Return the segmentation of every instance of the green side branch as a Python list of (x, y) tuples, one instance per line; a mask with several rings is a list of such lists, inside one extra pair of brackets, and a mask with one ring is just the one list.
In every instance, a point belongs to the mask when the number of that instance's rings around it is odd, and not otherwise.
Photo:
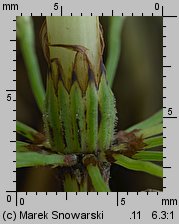
[(36, 152), (17, 152), (16, 155), (16, 167), (19, 168), (25, 167), (42, 166), (52, 165), (57, 166), (71, 166), (76, 164), (77, 163), (77, 159), (76, 155), (67, 155), (67, 156), (56, 154), (44, 154)]
[(108, 33), (109, 33), (108, 38), (108, 55), (106, 63), (107, 79), (110, 86), (111, 88), (113, 83), (116, 71), (118, 64), (119, 59), (121, 50), (121, 35), (120, 35), (122, 28), (124, 18), (123, 17), (119, 17), (115, 16), (110, 18), (109, 30)]
[(159, 124), (152, 126), (148, 128), (142, 129), (137, 133), (136, 133), (139, 137), (141, 134), (143, 138), (148, 138), (153, 136), (158, 135), (163, 133), (163, 123), (159, 123)]
[(30, 144), (25, 142), (20, 141), (16, 141), (16, 152), (26, 152), (30, 150), (28, 148)]
[(163, 110), (161, 110), (159, 111), (152, 116), (145, 120), (141, 122), (134, 125), (126, 130), (128, 132), (129, 132), (135, 129), (144, 129), (149, 128), (157, 124), (162, 123), (163, 119)]
[(19, 121), (17, 121), (16, 124), (16, 132), (21, 135), (28, 139), (29, 140), (34, 141), (37, 135), (38, 136), (40, 134), (39, 132), (25, 124)]
[(148, 149), (161, 146), (163, 145), (163, 136), (155, 136), (157, 137), (153, 137), (145, 139), (144, 138), (144, 143), (146, 143), (146, 147), (145, 145), (144, 149)]
[(110, 192), (110, 190), (106, 183), (105, 182), (102, 176), (98, 166), (96, 165), (90, 164), (88, 165), (87, 166), (87, 170), (92, 182), (93, 186), (97, 192)]
[(157, 151), (141, 151), (137, 152), (134, 156), (131, 157), (134, 159), (146, 161), (163, 161), (163, 152)]
[(131, 170), (138, 171), (146, 172), (146, 173), (162, 178), (163, 176), (163, 169), (162, 167), (151, 162), (148, 162), (139, 160), (135, 160), (127, 157), (123, 155), (118, 154), (114, 154), (112, 155), (115, 160), (114, 164), (115, 163), (124, 167)]
[(33, 25), (31, 17), (22, 16), (17, 18), (17, 37), (18, 37), (22, 53), (27, 69), (28, 73), (28, 77), (30, 82), (34, 97), (41, 112), (43, 111), (44, 97), (45, 99), (45, 93), (41, 77), (40, 70), (37, 59), (35, 49), (34, 36)]
[(79, 189), (77, 181), (73, 176), (72, 178), (70, 174), (66, 174), (64, 180), (64, 188), (65, 192), (79, 192)]

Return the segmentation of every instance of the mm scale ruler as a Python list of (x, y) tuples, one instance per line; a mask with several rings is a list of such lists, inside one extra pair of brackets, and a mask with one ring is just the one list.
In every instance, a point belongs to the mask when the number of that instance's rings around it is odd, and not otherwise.
[[(138, 0), (134, 1), (117, 1), (111, 0), (110, 2), (98, 1), (92, 1), (85, 2), (81, 0), (73, 1), (28, 1), (14, 1), (1, 1), (0, 5), (1, 17), (0, 23), (1, 25), (1, 73), (0, 77), (1, 105), (1, 114), (0, 118), (1, 126), (1, 164), (0, 172), (1, 176), (0, 202), (0, 217), (1, 223), (90, 223), (122, 223), (126, 224), (133, 223), (179, 223), (179, 182), (177, 173), (179, 169), (179, 162), (177, 138), (179, 123), (178, 118), (179, 110), (178, 91), (179, 73), (178, 56), (179, 48), (178, 44), (179, 32), (178, 4), (177, 0), (173, 1), (142, 1)], [(48, 15), (55, 16), (61, 16), (65, 15), (72, 16), (91, 16), (95, 15), (106, 16), (163, 16), (163, 101), (164, 145), (163, 147), (164, 155), (163, 169), (164, 167), (163, 192), (128, 192), (94, 193), (70, 193), (48, 192), (16, 192), (16, 139), (15, 135), (16, 111), (16, 16), (44, 16)]]

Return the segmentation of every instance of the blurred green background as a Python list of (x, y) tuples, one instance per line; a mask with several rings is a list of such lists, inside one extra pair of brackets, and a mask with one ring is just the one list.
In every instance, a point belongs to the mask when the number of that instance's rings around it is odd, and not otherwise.
[[(123, 25), (121, 35), (121, 53), (115, 78), (113, 87), (113, 91), (116, 98), (116, 105), (118, 113), (118, 122), (116, 130), (124, 130), (128, 127), (145, 119), (153, 114), (162, 108), (163, 100), (163, 80), (162, 76), (163, 54), (163, 40), (162, 17), (125, 17)], [(27, 77), (27, 73), (18, 44), (17, 45), (17, 120), (21, 121), (39, 130), (43, 131), (42, 116), (36, 105)], [(140, 191), (151, 188), (152, 189), (162, 190), (163, 184), (161, 179), (139, 172), (130, 171), (116, 165), (112, 165), (111, 170), (110, 186), (112, 191)], [(58, 168), (52, 169), (48, 168), (27, 168), (17, 169), (17, 191), (60, 191), (61, 187), (59, 181), (57, 181)], [(36, 48), (42, 75), (45, 85), (47, 70), (47, 65), (42, 52), (39, 36), (39, 32), (45, 17), (33, 17), (36, 36)], [(104, 61), (105, 63), (108, 50), (107, 39), (109, 24), (109, 17), (100, 17), (103, 28), (105, 41)], [(20, 135), (16, 137), (20, 140)]]

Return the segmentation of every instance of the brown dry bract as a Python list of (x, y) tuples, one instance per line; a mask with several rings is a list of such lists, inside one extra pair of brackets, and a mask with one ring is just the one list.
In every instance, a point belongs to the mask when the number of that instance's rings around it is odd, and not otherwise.
[(94, 166), (96, 166), (97, 162), (97, 160), (95, 156), (96, 155), (90, 154), (86, 155), (83, 157), (83, 163), (85, 166), (89, 166), (87, 165), (92, 164)]
[(143, 140), (144, 140), (142, 135), (138, 136), (135, 134), (140, 131), (137, 129), (134, 130), (130, 132), (120, 131), (119, 131), (116, 137), (117, 137), (118, 144), (123, 144), (125, 145), (125, 149), (120, 151), (120, 155), (121, 154), (125, 155), (129, 157), (133, 156), (136, 152), (142, 150), (146, 145)]

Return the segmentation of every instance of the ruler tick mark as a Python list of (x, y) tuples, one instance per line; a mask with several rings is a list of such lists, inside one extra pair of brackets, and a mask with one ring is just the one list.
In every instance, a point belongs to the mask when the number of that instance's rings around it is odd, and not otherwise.
[(162, 16), (165, 18), (177, 18), (177, 16), (172, 16), (174, 15), (170, 16)]
[(8, 91), (6, 92), (13, 91), (17, 91), (12, 89), (12, 90), (9, 89), (5, 91)]
[(162, 5), (162, 18), (164, 14), (164, 9)]
[(61, 17), (63, 13), (63, 9), (61, 5)]
[(162, 118), (166, 119), (177, 119), (179, 117), (175, 116), (166, 116)]

